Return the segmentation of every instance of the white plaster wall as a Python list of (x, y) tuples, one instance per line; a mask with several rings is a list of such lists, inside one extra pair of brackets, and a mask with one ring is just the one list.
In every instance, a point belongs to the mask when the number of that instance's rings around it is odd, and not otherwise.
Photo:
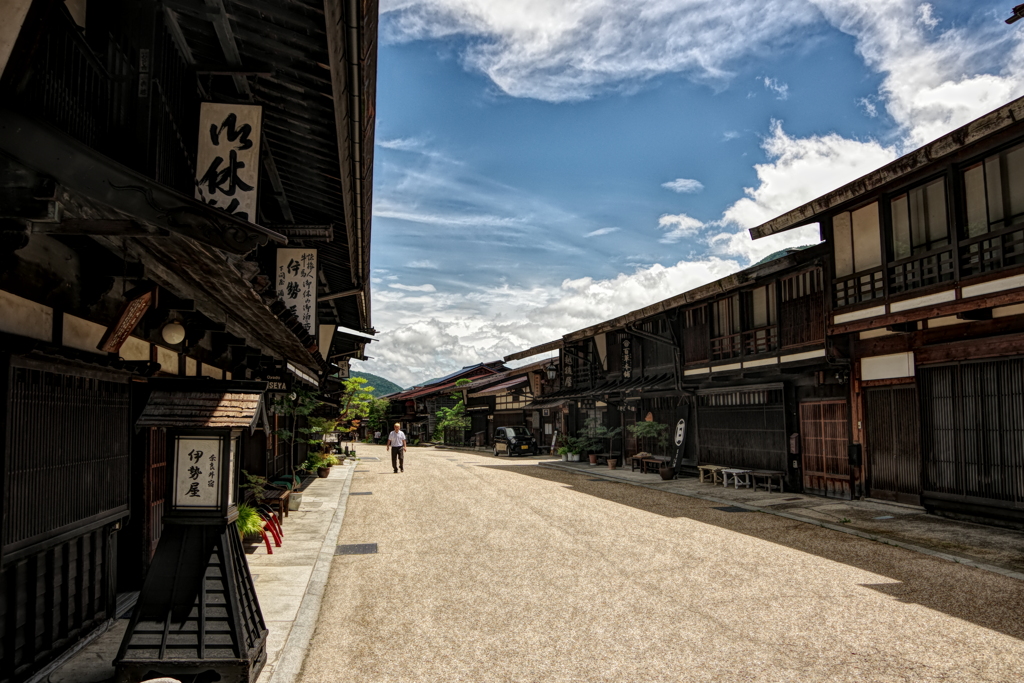
[(135, 337), (129, 336), (120, 348), (119, 353), (120, 358), (130, 361), (150, 361), (150, 343)]
[(158, 363), (160, 363), (162, 372), (173, 374), (177, 375), (179, 369), (178, 354), (172, 350), (156, 345), (156, 358)]
[(861, 358), (861, 379), (865, 381), (906, 377), (911, 377), (915, 376), (914, 352), (901, 353)]
[(32, 0), (0, 0), (0, 43), (0, 75), (2, 75), (10, 58), (13, 48), (22, 27)]
[(84, 351), (103, 355), (104, 353), (98, 347), (107, 328), (96, 323), (64, 313), (63, 326), (63, 345)]
[(5, 291), (0, 290), (0, 332), (24, 336), (49, 342), (52, 336), (53, 322), (53, 311), (48, 307)]

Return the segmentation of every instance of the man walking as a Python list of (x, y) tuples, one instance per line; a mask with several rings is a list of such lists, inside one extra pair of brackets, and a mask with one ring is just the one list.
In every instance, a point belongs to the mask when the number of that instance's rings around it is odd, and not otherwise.
[(404, 472), (404, 456), (407, 442), (406, 435), (401, 431), (399, 423), (395, 423), (393, 431), (388, 434), (387, 445), (390, 448), (392, 465), (395, 473)]

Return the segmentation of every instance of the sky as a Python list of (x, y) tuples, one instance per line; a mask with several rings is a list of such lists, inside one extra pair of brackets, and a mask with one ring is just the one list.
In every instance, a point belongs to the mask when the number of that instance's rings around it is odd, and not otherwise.
[(752, 242), (747, 230), (834, 189), (1024, 94), (1024, 22), (1006, 26), (1014, 0), (932, 0), (516, 0), (381, 0), (371, 257), (372, 321), (379, 334), (354, 370), (375, 373), (406, 387), (482, 361), (490, 361), (667, 298), (735, 272), (784, 247), (818, 243), (814, 225)]

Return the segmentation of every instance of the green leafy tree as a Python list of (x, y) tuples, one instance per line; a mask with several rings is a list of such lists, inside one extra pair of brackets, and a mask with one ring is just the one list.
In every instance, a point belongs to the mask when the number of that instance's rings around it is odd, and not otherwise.
[(370, 414), (371, 408), (376, 400), (374, 396), (374, 388), (368, 385), (366, 379), (359, 377), (353, 377), (344, 381), (344, 391), (342, 395), (337, 420), (340, 424), (339, 431), (351, 431), (349, 424), (351, 420), (359, 418), (367, 418)]
[[(466, 413), (466, 408), (461, 393), (453, 393), (450, 398), (458, 400), (454, 407), (443, 407), (438, 409), (436, 413), (436, 424), (433, 436), (434, 441), (443, 440), (447, 430), (459, 430), (463, 431), (471, 426), (471, 419)], [(464, 378), (456, 381), (455, 386), (457, 388), (470, 384), (472, 380)]]
[(655, 450), (651, 444), (656, 445), (658, 449), (664, 451), (669, 444), (668, 425), (652, 421), (641, 421), (629, 426), (628, 429), (633, 436), (639, 439), (643, 439), (649, 450)]
[(284, 395), (274, 401), (274, 412), (285, 417), (286, 426), (274, 431), (275, 436), (287, 443), (289, 455), (289, 466), (293, 481), (296, 476), (296, 468), (295, 461), (297, 444), (310, 442), (303, 435), (308, 434), (308, 428), (298, 428), (299, 419), (307, 417), (322, 404), (311, 391), (301, 388), (296, 388), (289, 394)]
[(383, 398), (374, 398), (370, 403), (367, 414), (367, 423), (371, 432), (379, 430), (383, 432), (389, 431), (387, 422), (388, 422), (390, 410), (390, 400)]

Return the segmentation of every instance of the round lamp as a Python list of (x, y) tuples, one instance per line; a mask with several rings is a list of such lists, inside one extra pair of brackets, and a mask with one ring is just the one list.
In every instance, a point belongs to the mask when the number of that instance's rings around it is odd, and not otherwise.
[(180, 322), (174, 321), (166, 324), (161, 330), (161, 336), (166, 343), (174, 345), (179, 344), (186, 338), (186, 330)]

